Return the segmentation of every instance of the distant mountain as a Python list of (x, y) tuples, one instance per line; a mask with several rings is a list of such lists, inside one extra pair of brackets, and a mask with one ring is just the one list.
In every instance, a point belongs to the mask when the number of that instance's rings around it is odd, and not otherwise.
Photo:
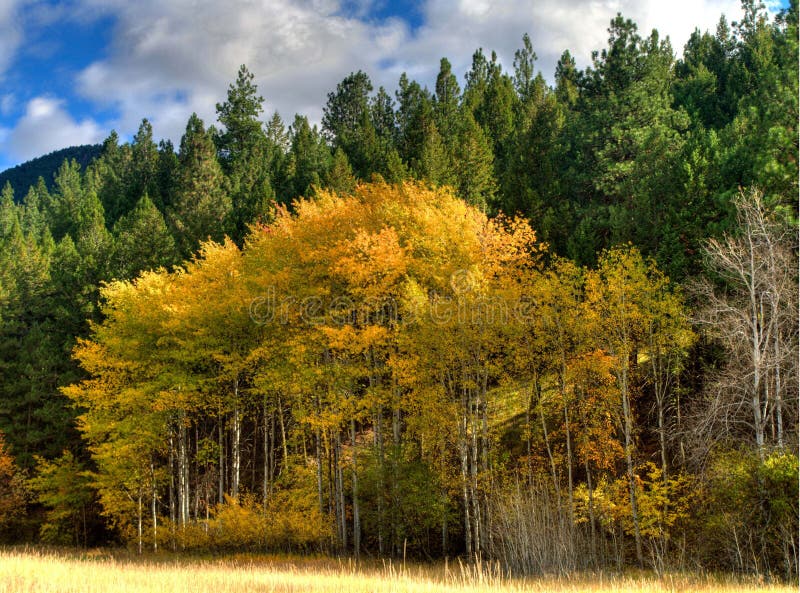
[(9, 182), (14, 190), (15, 201), (22, 201), (30, 186), (36, 184), (40, 176), (44, 179), (48, 188), (52, 188), (54, 175), (65, 159), (75, 159), (81, 166), (82, 171), (89, 164), (101, 155), (103, 145), (98, 144), (68, 147), (31, 160), (4, 171), (0, 174), (0, 190)]

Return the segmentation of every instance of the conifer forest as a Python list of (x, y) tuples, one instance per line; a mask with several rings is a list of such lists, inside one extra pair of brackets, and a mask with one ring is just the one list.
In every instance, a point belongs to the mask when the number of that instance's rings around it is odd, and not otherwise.
[(608, 25), (608, 39), (582, 71), (565, 50), (549, 83), (538, 68), (534, 39), (524, 35), (510, 65), (478, 48), (463, 80), (443, 57), (433, 89), (402, 74), (395, 89), (376, 88), (359, 65), (328, 93), (320, 121), (267, 111), (269, 93), (243, 64), (211, 122), (192, 114), (178, 146), (156, 138), (146, 118), (129, 143), (112, 132), (86, 167), (70, 159), (23, 190), (4, 186), (0, 212), (0, 543), (127, 548), (135, 554), (261, 552), (496, 563), (511, 574), (528, 575), (647, 568), (758, 574), (796, 583), (798, 569), (798, 13), (796, 0), (775, 15), (746, 0), (740, 21), (721, 18), (715, 32), (694, 31), (683, 49), (618, 14)]

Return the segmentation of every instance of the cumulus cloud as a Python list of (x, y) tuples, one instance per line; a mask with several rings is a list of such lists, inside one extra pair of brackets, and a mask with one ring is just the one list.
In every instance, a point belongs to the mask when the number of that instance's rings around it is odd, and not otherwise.
[(98, 125), (90, 119), (77, 122), (64, 110), (64, 100), (48, 97), (36, 97), (27, 103), (24, 115), (17, 121), (16, 125), (0, 138), (0, 145), (5, 153), (19, 163), (58, 149), (74, 145), (96, 143), (102, 139), (103, 133)]
[(376, 24), (343, 15), (337, 2), (277, 0), (245, 0), (223, 3), (210, 2), (144, 0), (137, 2), (101, 3), (104, 9), (115, 13), (116, 23), (108, 58), (93, 63), (79, 75), (78, 92), (97, 103), (116, 108), (121, 115), (117, 124), (122, 132), (134, 129), (142, 117), (150, 117), (157, 135), (179, 138), (190, 112), (195, 111), (209, 123), (215, 119), (214, 104), (225, 97), (227, 86), (233, 79), (240, 64), (245, 63), (257, 76), (260, 92), (267, 98), (267, 111), (278, 109), (287, 120), (297, 111), (319, 120), (326, 95), (347, 73), (359, 67), (374, 73), (381, 60), (399, 54), (408, 35), (405, 23), (395, 19)]
[(19, 0), (0, 0), (0, 79), (1, 81), (5, 72), (10, 65), (14, 56), (22, 43), (23, 37), (23, 33), (19, 21), (19, 17), (18, 10)]

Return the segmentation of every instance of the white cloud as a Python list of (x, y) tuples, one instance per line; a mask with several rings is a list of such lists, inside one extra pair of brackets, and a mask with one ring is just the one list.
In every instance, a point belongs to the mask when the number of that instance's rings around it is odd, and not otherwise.
[(27, 103), (25, 113), (17, 122), (13, 129), (8, 130), (0, 142), (0, 147), (13, 161), (22, 162), (64, 147), (99, 142), (102, 138), (103, 132), (95, 122), (89, 119), (77, 122), (63, 109), (64, 101), (49, 97), (36, 97)]
[(407, 36), (406, 26), (400, 20), (392, 20), (375, 27), (355, 18), (342, 17), (336, 2), (295, 2), (291, 0), (246, 0), (224, 3), (211, 2), (143, 0), (139, 2), (101, 3), (116, 13), (116, 25), (108, 58), (92, 64), (79, 75), (78, 90), (82, 95), (100, 104), (116, 107), (121, 114), (116, 124), (123, 134), (135, 129), (142, 117), (150, 117), (157, 135), (178, 139), (192, 109), (211, 124), (215, 119), (215, 103), (224, 99), (227, 86), (234, 78), (240, 64), (245, 63), (256, 74), (260, 92), (266, 99), (268, 113), (276, 109), (289, 121), (296, 111), (318, 120), (327, 94), (349, 71), (361, 68), (374, 73), (380, 60), (399, 53)]
[(2, 80), (3, 75), (12, 62), (13, 58), (21, 44), (23, 39), (23, 35), (18, 12), (18, 8), (19, 0), (0, 0), (0, 80)]

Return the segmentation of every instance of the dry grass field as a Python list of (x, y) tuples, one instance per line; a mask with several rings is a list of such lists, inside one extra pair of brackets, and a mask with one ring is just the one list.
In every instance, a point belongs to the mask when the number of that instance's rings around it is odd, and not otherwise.
[(796, 592), (797, 586), (767, 584), (718, 578), (675, 575), (659, 578), (652, 576), (595, 576), (583, 575), (570, 578), (507, 579), (487, 572), (476, 572), (458, 564), (452, 566), (403, 568), (386, 564), (360, 569), (349, 563), (326, 560), (286, 560), (242, 558), (219, 560), (177, 560), (173, 558), (130, 559), (99, 553), (82, 555), (62, 553), (13, 550), (0, 552), (0, 593), (187, 593), (202, 592), (225, 593), (265, 592), (374, 593), (418, 593), (437, 592), (466, 593), (513, 593), (530, 591), (536, 593), (626, 593), (699, 592), (703, 593)]

